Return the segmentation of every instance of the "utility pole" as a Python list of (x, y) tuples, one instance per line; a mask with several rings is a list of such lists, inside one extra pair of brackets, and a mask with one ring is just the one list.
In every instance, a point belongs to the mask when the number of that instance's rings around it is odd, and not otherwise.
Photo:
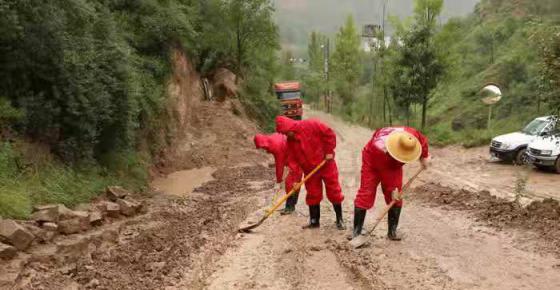
[[(382, 19), (382, 25), (381, 34), (382, 42), (381, 55), (380, 53), (381, 59), (381, 66), (380, 70), (383, 77), (386, 77), (384, 71), (384, 65), (385, 51), (387, 47), (385, 41), (386, 17), (386, 12), (387, 0), (383, 0)], [(383, 121), (385, 126), (387, 123), (387, 115), (389, 118), (389, 124), (392, 125), (392, 118), (391, 105), (388, 99), (387, 92), (387, 86), (386, 81), (383, 81)]]

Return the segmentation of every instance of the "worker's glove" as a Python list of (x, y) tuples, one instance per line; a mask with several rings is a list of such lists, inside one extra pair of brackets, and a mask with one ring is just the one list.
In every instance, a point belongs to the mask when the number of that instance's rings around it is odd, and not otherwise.
[(279, 192), (283, 190), (284, 188), (284, 183), (282, 182), (278, 183), (276, 183), (274, 187), (274, 192)]
[(392, 193), (392, 199), (397, 201), (401, 201), (402, 199), (402, 194), (398, 189), (394, 189)]
[(423, 169), (425, 170), (429, 168), (431, 162), (431, 158), (429, 157), (427, 158), (420, 159), (420, 163), (422, 168)]

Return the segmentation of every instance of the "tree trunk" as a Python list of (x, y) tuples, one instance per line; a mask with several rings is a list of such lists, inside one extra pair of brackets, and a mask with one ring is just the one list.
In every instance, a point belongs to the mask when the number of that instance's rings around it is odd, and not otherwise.
[(406, 125), (409, 126), (410, 126), (410, 113), (411, 109), (410, 106), (412, 105), (408, 104), (406, 106)]
[(389, 121), (389, 125), (392, 126), (392, 110), (391, 103), (388, 97), (387, 88), (388, 87), (384, 86), (384, 95), (387, 96), (387, 105)]
[(427, 104), (428, 100), (427, 96), (424, 96), (422, 104), (422, 115), (421, 128), (422, 132), (425, 128), (426, 122)]

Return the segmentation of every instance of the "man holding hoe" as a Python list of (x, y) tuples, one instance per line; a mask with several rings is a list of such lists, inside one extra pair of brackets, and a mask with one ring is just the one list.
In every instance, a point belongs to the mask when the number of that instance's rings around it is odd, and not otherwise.
[(309, 119), (301, 121), (297, 121), (283, 116), (276, 117), (276, 131), (287, 136), (288, 151), (289, 159), (300, 167), (306, 175), (310, 173), (325, 160), (326, 162), (321, 169), (308, 179), (305, 184), (307, 192), (306, 198), (306, 202), (309, 207), (310, 217), (310, 223), (302, 228), (306, 229), (313, 228), (319, 228), (320, 224), (320, 203), (323, 197), (322, 188), (324, 182), (325, 185), (327, 197), (332, 204), (336, 215), (336, 225), (339, 230), (344, 230), (345, 227), (342, 215), (342, 202), (344, 198), (341, 189), (338, 178), (338, 171), (336, 163), (334, 159), (334, 150), (336, 146), (336, 136), (333, 130), (323, 123), (317, 120)]
[[(262, 149), (273, 155), (275, 162), (276, 184), (275, 191), (278, 192), (281, 190), (283, 180), (284, 180), (285, 167), (288, 166), (289, 172), (284, 183), (286, 193), (289, 193), (293, 186), (301, 181), (302, 176), (302, 172), (298, 165), (288, 157), (288, 148), (286, 136), (278, 133), (275, 133), (270, 135), (257, 134), (254, 138), (254, 142), (257, 149)], [(294, 212), (298, 200), (299, 190), (286, 200), (285, 209), (280, 213), (283, 215), (290, 214)]]
[(354, 226), (351, 238), (355, 238), (361, 234), (367, 210), (373, 207), (376, 195), (377, 188), (380, 182), (386, 203), (390, 204), (394, 199), (398, 199), (388, 213), (388, 231), (387, 235), (390, 240), (400, 240), (397, 230), (402, 204), (400, 193), (402, 189), (403, 165), (420, 159), (422, 168), (427, 169), (429, 155), (427, 138), (415, 129), (408, 127), (390, 127), (376, 130), (372, 138), (362, 150), (361, 184), (355, 199)]

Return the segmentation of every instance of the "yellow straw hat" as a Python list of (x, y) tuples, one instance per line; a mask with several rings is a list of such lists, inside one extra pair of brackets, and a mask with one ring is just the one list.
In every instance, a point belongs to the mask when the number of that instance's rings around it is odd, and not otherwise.
[(395, 159), (403, 163), (410, 163), (415, 161), (419, 159), (421, 155), (421, 145), (417, 138), (411, 134), (407, 132), (403, 131), (396, 131), (391, 133), (388, 137), (386, 141), (386, 147), (390, 155)]

